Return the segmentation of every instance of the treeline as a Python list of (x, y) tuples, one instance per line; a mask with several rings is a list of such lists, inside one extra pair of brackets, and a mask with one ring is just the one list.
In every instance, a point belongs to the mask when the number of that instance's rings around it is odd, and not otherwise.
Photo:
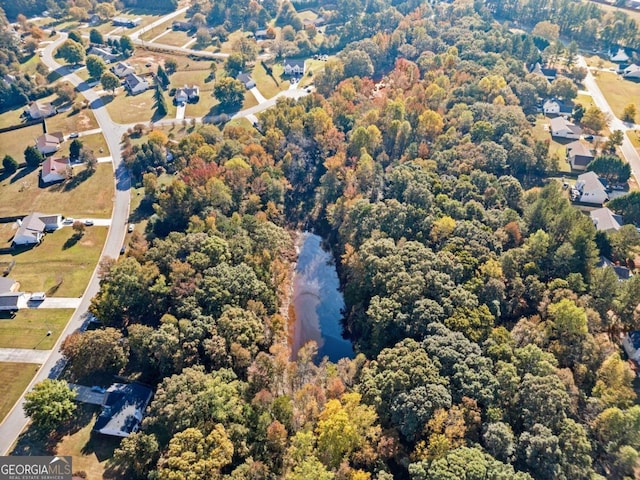
[[(526, 73), (523, 60), (539, 53), (527, 38), (517, 37), (475, 12), (469, 3), (455, 2), (434, 19), (422, 8), (401, 18), (396, 28), (355, 43), (316, 80), (320, 93), (296, 101), (283, 99), (259, 116), (259, 130), (205, 125), (176, 142), (155, 131), (144, 146), (125, 146), (125, 162), (144, 186), (146, 201), (154, 207), (145, 237), (134, 235), (126, 256), (101, 266), (101, 289), (90, 307), (105, 328), (72, 336), (63, 347), (73, 377), (81, 379), (98, 371), (128, 375), (158, 386), (141, 431), (122, 441), (111, 465), (127, 478), (337, 479), (454, 479), (465, 478), (570, 479), (631, 478), (639, 465), (640, 411), (633, 385), (634, 373), (621, 355), (619, 334), (639, 327), (640, 275), (621, 282), (612, 268), (598, 267), (599, 245), (607, 245), (621, 263), (626, 262), (640, 242), (633, 227), (620, 234), (597, 234), (589, 218), (571, 207), (560, 185), (542, 178), (555, 168), (546, 143), (535, 138), (523, 109), (525, 100), (547, 88)], [(359, 355), (334, 364), (314, 358), (318, 348), (310, 343), (291, 361), (283, 299), (288, 295), (293, 244), (287, 229), (310, 223), (326, 237), (336, 257), (345, 298), (345, 325)], [(380, 84), (357, 73), (380, 74), (390, 68)], [(392, 52), (407, 53), (389, 67)], [(176, 172), (168, 183), (164, 172)]]

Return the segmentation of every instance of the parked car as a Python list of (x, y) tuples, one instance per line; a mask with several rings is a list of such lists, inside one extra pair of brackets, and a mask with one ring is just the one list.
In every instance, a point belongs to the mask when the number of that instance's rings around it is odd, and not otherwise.
[(75, 221), (74, 218), (70, 217), (66, 217), (63, 221), (63, 224), (66, 225), (72, 225), (74, 222)]
[(129, 224), (127, 229), (128, 233), (132, 233), (134, 230), (134, 224)]
[(69, 138), (77, 138), (79, 137), (79, 133), (77, 132), (72, 132), (69, 136)]
[(84, 225), (87, 226), (92, 226), (94, 225), (94, 221), (90, 219), (86, 219), (84, 222)]
[(44, 301), (46, 297), (46, 293), (44, 292), (35, 292), (31, 294), (30, 299), (32, 301)]

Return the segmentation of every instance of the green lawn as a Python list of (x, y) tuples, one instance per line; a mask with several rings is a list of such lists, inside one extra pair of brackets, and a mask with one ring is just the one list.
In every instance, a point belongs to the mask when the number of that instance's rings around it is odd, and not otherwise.
[[(180, 31), (175, 31), (173, 30), (159, 38), (155, 43), (173, 46), (181, 47), (191, 40), (194, 37), (190, 35), (186, 32)], [(162, 32), (159, 32), (157, 35)]]
[[(152, 89), (137, 95), (131, 96), (123, 92), (118, 93), (111, 102), (107, 103), (107, 109), (112, 119), (116, 122), (125, 124), (139, 122), (143, 123), (151, 121), (155, 111), (154, 104), (154, 90)], [(169, 113), (166, 117), (171, 118), (171, 111), (173, 111), (173, 117), (175, 117), (175, 108), (166, 94), (167, 105)]]
[[(24, 151), (26, 147), (35, 143), (35, 138), (43, 134), (44, 132), (42, 124), (37, 124), (8, 132), (0, 133), (0, 155), (3, 159), (6, 154), (11, 156), (20, 163), (24, 162)], [(0, 201), (4, 195), (0, 190)], [(0, 210), (2, 207), (0, 204)]]
[[(78, 138), (84, 144), (82, 145), (93, 151), (96, 157), (104, 157), (109, 156), (109, 150), (103, 135), (102, 133), (96, 133)], [(57, 156), (68, 156), (71, 142), (67, 141), (63, 145), (56, 155)]]
[(0, 382), (3, 386), (3, 393), (0, 397), (0, 424), (13, 407), (15, 403), (20, 397), (31, 381), (38, 369), (40, 365), (25, 363), (0, 362)]
[[(12, 317), (5, 313), (0, 316), (0, 348), (16, 348), (48, 350), (52, 348), (65, 327), (74, 311), (73, 309), (21, 309)], [(47, 335), (48, 331), (52, 331), (51, 335)]]
[(102, 218), (110, 218), (114, 191), (113, 172), (111, 164), (106, 163), (98, 164), (93, 175), (87, 178), (82, 174), (83, 166), (74, 166), (74, 178), (65, 182), (48, 186), (44, 188), (39, 187), (39, 169), (29, 171), (23, 168), (10, 177), (0, 177), (0, 217), (27, 214), (33, 211), (39, 211), (45, 213), (60, 213), (66, 216), (79, 217), (88, 216)]
[(630, 103), (634, 103), (638, 105), (640, 101), (640, 84), (632, 81), (623, 79), (613, 72), (601, 72), (595, 77), (600, 89), (617, 117), (621, 118), (624, 108)]
[[(17, 251), (10, 254), (0, 255), (0, 262), (15, 260), (16, 263), (11, 272), (11, 277), (20, 282), (22, 291), (46, 291), (50, 296), (65, 297), (80, 297), (84, 291), (100, 256), (107, 234), (108, 228), (95, 226), (86, 229), (83, 237), (75, 244), (71, 239), (75, 232), (70, 228), (62, 228), (55, 232), (46, 235), (40, 245), (30, 249)], [(55, 290), (56, 285), (60, 286)]]
[[(289, 81), (281, 78), (277, 69), (276, 66), (273, 67), (274, 73), (273, 77), (267, 74), (261, 62), (257, 62), (251, 74), (251, 75), (255, 82), (258, 89), (263, 96), (268, 99), (274, 96), (283, 90), (286, 90), (289, 86)], [(280, 65), (280, 74), (282, 69)]]
[[(6, 128), (6, 127), (19, 125), (23, 123), (23, 119), (22, 115), (26, 107), (27, 106), (22, 106), (7, 110), (3, 110), (0, 114), (0, 128)], [(5, 142), (0, 142), (0, 149), (6, 147)]]
[[(181, 15), (159, 25), (150, 30), (144, 32), (139, 38), (146, 41), (150, 40), (154, 38), (164, 32), (171, 29), (173, 22), (178, 21), (185, 21), (187, 18), (186, 14), (181, 14)], [(157, 43), (163, 43), (161, 40)]]

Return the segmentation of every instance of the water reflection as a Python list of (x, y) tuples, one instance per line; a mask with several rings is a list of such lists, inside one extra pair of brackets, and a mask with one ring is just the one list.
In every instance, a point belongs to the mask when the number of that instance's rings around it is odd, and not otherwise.
[(326, 356), (333, 362), (337, 362), (341, 358), (346, 357), (353, 358), (354, 354), (351, 343), (342, 337), (341, 310), (344, 306), (343, 298), (339, 288), (339, 282), (336, 270), (330, 253), (322, 249), (320, 237), (305, 231), (301, 236), (299, 243), (299, 253), (295, 273), (293, 293), (293, 302), (295, 314), (295, 322), (292, 338), (292, 350), (294, 358), (300, 347), (310, 340), (316, 341), (319, 349), (319, 358)]

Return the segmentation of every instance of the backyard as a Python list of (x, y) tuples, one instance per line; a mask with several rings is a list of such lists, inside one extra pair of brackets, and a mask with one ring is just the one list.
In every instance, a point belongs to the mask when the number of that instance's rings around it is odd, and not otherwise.
[[(7, 313), (0, 314), (0, 348), (14, 348), (48, 350), (52, 348), (74, 312), (74, 309), (20, 309), (14, 316), (9, 318)], [(50, 331), (52, 335), (46, 335)]]
[(64, 182), (41, 188), (39, 182), (40, 169), (29, 170), (25, 168), (10, 176), (0, 176), (0, 217), (20, 215), (26, 215), (34, 210), (44, 213), (60, 213), (66, 216), (79, 217), (83, 216), (108, 218), (111, 214), (112, 198), (114, 193), (113, 172), (111, 164), (107, 163), (99, 163), (93, 175), (87, 177), (82, 173), (84, 166), (80, 165), (74, 167), (74, 177)]
[[(15, 130), (0, 133), (0, 155), (3, 159), (5, 155), (10, 155), (19, 163), (24, 163), (24, 151), (28, 145), (35, 145), (35, 139), (44, 133), (42, 122), (30, 126)], [(3, 195), (0, 191), (0, 201)], [(0, 205), (1, 210), (3, 205)]]

